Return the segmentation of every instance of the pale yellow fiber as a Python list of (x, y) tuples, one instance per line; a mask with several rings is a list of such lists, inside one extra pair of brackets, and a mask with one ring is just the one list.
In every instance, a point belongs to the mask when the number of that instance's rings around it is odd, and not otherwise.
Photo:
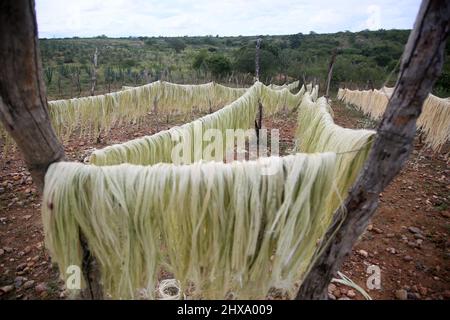
[[(417, 121), (418, 128), (424, 134), (426, 145), (436, 151), (439, 151), (444, 144), (450, 140), (450, 98), (440, 98), (430, 94), (424, 103), (422, 113)], [(346, 103), (353, 105), (360, 109), (363, 113), (374, 119), (380, 119), (383, 115), (394, 89), (392, 88), (383, 87), (381, 90), (372, 90), (361, 91), (345, 89), (340, 89), (338, 93), (338, 98)]]
[[(180, 288), (179, 296), (188, 296), (192, 298), (221, 299), (229, 297), (240, 299), (265, 299), (271, 288), (277, 288), (291, 296), (323, 248), (325, 235), (334, 215), (362, 167), (370, 147), (374, 131), (345, 129), (335, 124), (330, 113), (331, 109), (325, 98), (317, 98), (319, 88), (302, 89), (300, 94), (288, 96), (283, 89), (276, 92), (258, 82), (239, 99), (217, 112), (183, 126), (185, 130), (175, 128), (157, 135), (111, 147), (91, 156), (91, 162), (102, 165), (128, 162), (153, 166), (143, 166), (126, 163), (114, 166), (101, 166), (70, 163), (56, 163), (49, 167), (46, 177), (42, 209), (46, 246), (60, 269), (61, 277), (67, 277), (67, 267), (81, 264), (80, 231), (86, 239), (90, 250), (100, 265), (101, 281), (106, 294), (114, 298), (134, 299), (143, 291), (154, 299), (161, 270), (172, 273)], [(260, 101), (266, 101), (268, 113), (275, 112), (282, 106), (298, 109), (297, 150), (297, 154), (284, 157), (267, 157), (252, 161), (235, 161), (230, 163), (198, 161), (187, 165), (174, 165), (169, 157), (173, 148), (170, 136), (180, 134), (188, 141), (192, 141), (197, 125), (221, 130), (252, 127), (255, 119)], [(193, 154), (197, 154), (196, 145), (190, 144)], [(280, 97), (289, 97), (281, 104), (277, 102)]]
[[(331, 108), (326, 99), (323, 97), (314, 102), (309, 94), (306, 93), (298, 110), (298, 125), (296, 135), (297, 152), (310, 153), (334, 152), (338, 154), (336, 169), (336, 185), (339, 190), (344, 190), (343, 195), (346, 196), (346, 193), (359, 173), (366, 159), (371, 146), (372, 138), (376, 132), (371, 130), (357, 130), (345, 128), (335, 124), (330, 112)], [(340, 199), (335, 199), (336, 203), (340, 202)]]
[[(101, 149), (93, 152), (90, 158), (90, 163), (97, 165), (114, 165), (124, 163), (143, 165), (150, 165), (161, 162), (169, 163), (173, 162), (172, 152), (180, 140), (176, 138), (182, 135), (182, 141), (189, 145), (191, 155), (186, 158), (184, 163), (191, 163), (203, 159), (204, 148), (209, 143), (202, 143), (202, 137), (195, 134), (197, 129), (203, 132), (209, 129), (218, 129), (225, 138), (227, 129), (236, 129), (248, 130), (254, 128), (260, 102), (262, 103), (264, 115), (269, 115), (284, 109), (291, 110), (298, 107), (304, 94), (304, 87), (295, 96), (286, 89), (280, 90), (272, 90), (258, 81), (243, 95), (234, 102), (215, 112), (197, 120), (159, 133)], [(234, 144), (223, 144), (223, 155), (234, 148)], [(219, 162), (224, 160), (220, 157)]]
[(297, 81), (290, 83), (291, 84), (277, 85), (273, 84), (269, 85), (270, 88), (276, 90), (289, 89), (287, 90), (292, 91), (298, 88), (300, 83), (301, 82), (297, 80)]
[[(58, 163), (51, 166), (46, 176), (43, 206), (43, 216), (46, 244), (63, 277), (68, 276), (65, 272), (70, 265), (82, 265), (79, 231), (86, 237), (90, 250), (99, 263), (105, 292), (115, 298), (129, 299), (137, 297), (139, 290), (144, 288), (153, 299), (160, 269), (174, 273), (184, 291), (190, 286), (196, 287), (191, 297), (224, 298), (231, 293), (238, 298), (265, 298), (270, 288), (275, 287), (289, 291), (304, 274), (330, 221), (334, 209), (329, 201), (333, 189), (336, 155), (331, 153), (309, 155), (299, 154), (282, 158), (264, 158), (258, 161), (225, 163), (211, 162), (181, 166), (162, 164), (147, 167), (128, 165), (105, 167), (89, 166), (73, 163)], [(261, 174), (268, 163), (276, 169), (275, 174), (269, 176)]]
[[(214, 83), (210, 83), (202, 85), (180, 85), (160, 81), (138, 87), (128, 87), (120, 91), (101, 95), (63, 100), (50, 101), (48, 105), (49, 113), (52, 124), (57, 134), (62, 140), (66, 140), (77, 130), (80, 137), (86, 137), (97, 138), (100, 133), (107, 134), (111, 128), (118, 124), (127, 123), (131, 125), (139, 125), (149, 113), (155, 111), (159, 112), (190, 111), (194, 108), (200, 110), (207, 111), (219, 108), (234, 101), (245, 93), (247, 89), (243, 88), (230, 88)], [(0, 125), (0, 138), (6, 144), (12, 143), (5, 131)]]

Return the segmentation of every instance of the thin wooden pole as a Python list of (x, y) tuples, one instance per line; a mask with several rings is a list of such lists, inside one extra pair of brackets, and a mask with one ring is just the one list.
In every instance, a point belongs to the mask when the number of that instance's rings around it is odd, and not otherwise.
[(338, 50), (336, 49), (334, 49), (331, 57), (328, 70), (327, 81), (325, 97), (328, 99), (329, 97), (329, 93), (332, 77), (334, 66), (338, 52)]
[(339, 270), (346, 255), (350, 253), (353, 246), (367, 227), (379, 204), (379, 195), (400, 171), (411, 153), (416, 130), (416, 120), (421, 114), (423, 103), (431, 90), (442, 70), (446, 40), (449, 34), (450, 2), (446, 0), (423, 0), (416, 22), (405, 49), (400, 72), (394, 92), (389, 102), (367, 161), (362, 171), (342, 207), (335, 213), (333, 221), (322, 242), (325, 244), (322, 252), (313, 264), (309, 272), (303, 282), (297, 295), (297, 299), (327, 299), (327, 288), (333, 275)]
[(259, 128), (262, 129), (263, 112), (263, 106), (261, 102), (259, 102), (259, 106), (258, 123)]
[(259, 102), (258, 113), (258, 117), (259, 118), (255, 119), (255, 127), (257, 139), (257, 143), (259, 147), (260, 139), (260, 130), (262, 129), (263, 113), (263, 106), (261, 102)]

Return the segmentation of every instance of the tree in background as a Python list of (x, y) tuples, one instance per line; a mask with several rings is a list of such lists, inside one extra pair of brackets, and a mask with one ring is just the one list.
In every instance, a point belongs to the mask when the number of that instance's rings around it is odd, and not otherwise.
[(165, 38), (166, 42), (169, 46), (171, 48), (175, 50), (177, 52), (175, 53), (180, 53), (182, 51), (186, 48), (186, 44), (182, 39), (178, 38)]
[(49, 66), (50, 67), (46, 67), (44, 71), (45, 78), (47, 86), (50, 86), (51, 82), (52, 84), (53, 75), (53, 71), (54, 71), (53, 67)]
[(115, 78), (115, 73), (112, 67), (111, 66), (107, 66), (104, 70), (104, 78), (108, 88), (108, 92), (111, 92), (111, 84), (114, 82)]
[(214, 53), (216, 54), (209, 55), (206, 59), (205, 61), (208, 69), (215, 77), (220, 77), (228, 75), (231, 71), (232, 69), (232, 65), (230, 60), (222, 54)]
[[(275, 76), (277, 72), (278, 66), (278, 57), (279, 51), (274, 45), (268, 44), (263, 41), (260, 53), (260, 75), (261, 79), (268, 78)], [(246, 73), (255, 74), (255, 58), (256, 50), (253, 46), (255, 42), (252, 42), (251, 45), (245, 46), (236, 51), (234, 55), (234, 61), (233, 68), (237, 71), (242, 73)]]

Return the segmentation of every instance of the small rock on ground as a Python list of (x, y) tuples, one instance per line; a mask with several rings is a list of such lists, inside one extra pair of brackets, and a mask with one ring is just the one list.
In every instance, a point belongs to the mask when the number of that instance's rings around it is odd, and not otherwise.
[(349, 291), (348, 289), (347, 296), (350, 298), (354, 298), (356, 295), (355, 291), (351, 289)]
[(46, 283), (40, 283), (36, 285), (35, 289), (37, 293), (41, 293), (47, 291), (47, 287)]
[(25, 282), (23, 286), (24, 289), (28, 289), (33, 287), (35, 282), (36, 281), (30, 280), (26, 282)]
[(395, 291), (395, 295), (396, 299), (401, 300), (407, 300), (408, 298), (408, 292), (406, 290), (402, 289)]
[(364, 250), (359, 250), (358, 253), (360, 256), (367, 258), (368, 256), (368, 252)]

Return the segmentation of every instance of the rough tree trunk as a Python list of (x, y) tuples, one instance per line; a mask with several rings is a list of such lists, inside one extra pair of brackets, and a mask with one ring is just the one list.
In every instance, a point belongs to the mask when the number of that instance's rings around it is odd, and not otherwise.
[(379, 195), (400, 171), (412, 151), (414, 138), (416, 131), (416, 121), (421, 112), (423, 103), (441, 72), (443, 64), (445, 46), (449, 31), (450, 3), (446, 0), (423, 0), (415, 25), (405, 49), (399, 76), (395, 90), (389, 102), (383, 119), (379, 127), (377, 136), (364, 168), (344, 203), (343, 208), (337, 211), (332, 224), (325, 236), (325, 241), (330, 240), (323, 252), (313, 264), (297, 295), (297, 299), (327, 299), (327, 287), (332, 277), (339, 269), (346, 255), (350, 253), (354, 244), (366, 228), (378, 205)]
[[(39, 51), (37, 26), (35, 12), (35, 4), (33, 0), (1, 0), (0, 5), (0, 69), (2, 73), (0, 80), (0, 120), (6, 129), (13, 138), (23, 155), (34, 182), (41, 193), (43, 191), (45, 174), (51, 164), (65, 159), (64, 148), (54, 132), (49, 118), (45, 85), (43, 79), (41, 60)], [(89, 286), (83, 293), (84, 298), (95, 299), (102, 298), (102, 290), (98, 281), (99, 277), (98, 268), (87, 247), (86, 243), (82, 241), (82, 247), (84, 258), (82, 269)]]
[(45, 85), (42, 75), (42, 69), (38, 42), (37, 27), (34, 12), (34, 1), (19, 0), (0, 1), (0, 69), (2, 73), (0, 77), (0, 119), (6, 129), (16, 142), (32, 175), (34, 182), (42, 192), (44, 181), (44, 177), (49, 164), (64, 159), (64, 149), (57, 137), (51, 125), (47, 108), (47, 102)]

